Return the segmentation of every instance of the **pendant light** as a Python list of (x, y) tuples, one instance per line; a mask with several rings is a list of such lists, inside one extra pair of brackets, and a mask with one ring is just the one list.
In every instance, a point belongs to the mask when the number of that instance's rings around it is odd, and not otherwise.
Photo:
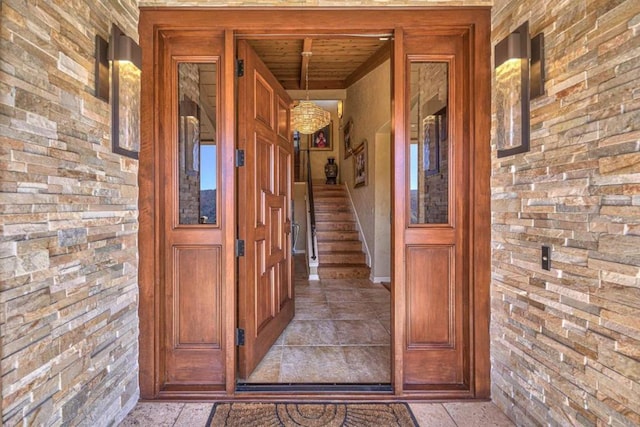
[[(308, 75), (308, 65), (305, 74), (306, 100), (302, 100), (291, 110), (292, 124), (293, 128), (302, 134), (311, 134), (329, 125), (331, 118), (329, 112), (321, 108), (309, 100)], [(311, 56), (313, 52), (302, 52), (302, 56)]]

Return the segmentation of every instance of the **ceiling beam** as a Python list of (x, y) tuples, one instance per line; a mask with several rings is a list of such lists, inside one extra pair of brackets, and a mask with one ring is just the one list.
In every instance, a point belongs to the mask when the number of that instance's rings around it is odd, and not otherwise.
[[(314, 80), (309, 82), (309, 90), (317, 90), (340, 89), (344, 89), (345, 85), (343, 80)], [(305, 90), (304, 85), (300, 87), (300, 83), (298, 79), (284, 79), (279, 81), (286, 90)]]
[(344, 82), (344, 87), (349, 87), (356, 82), (372, 71), (391, 57), (391, 48), (392, 44), (391, 42), (387, 42), (362, 64), (347, 77)]
[(301, 88), (305, 88), (305, 82), (308, 71), (309, 64), (310, 60), (310, 55), (306, 55), (302, 54), (306, 52), (312, 52), (312, 44), (313, 40), (310, 38), (305, 38), (303, 42), (303, 47), (301, 57), (301, 67), (300, 84), (299, 84)]

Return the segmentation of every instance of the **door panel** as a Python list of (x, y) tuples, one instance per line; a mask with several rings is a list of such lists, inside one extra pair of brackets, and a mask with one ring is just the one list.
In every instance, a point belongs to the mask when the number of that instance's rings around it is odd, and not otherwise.
[(225, 363), (222, 292), (223, 282), (223, 243), (222, 230), (226, 223), (219, 202), (226, 192), (220, 184), (219, 142), (220, 138), (218, 113), (221, 96), (219, 90), (223, 85), (222, 64), (223, 38), (203, 37), (195, 31), (191, 36), (172, 37), (169, 32), (165, 38), (166, 50), (161, 65), (164, 83), (161, 93), (164, 130), (162, 144), (158, 145), (160, 162), (159, 167), (160, 196), (162, 211), (159, 219), (162, 232), (160, 236), (162, 260), (161, 264), (160, 305), (162, 348), (160, 355), (160, 390), (165, 391), (194, 387), (221, 388), (225, 383)]
[(407, 177), (402, 184), (406, 205), (403, 210), (405, 265), (405, 304), (403, 366), (403, 385), (406, 390), (440, 387), (469, 389), (469, 368), (470, 346), (468, 333), (469, 313), (469, 279), (466, 259), (470, 189), (465, 178), (470, 175), (468, 153), (468, 127), (463, 126), (468, 120), (468, 110), (464, 108), (464, 38), (459, 35), (430, 36), (405, 34), (403, 65), (406, 77), (405, 90), (406, 125), (409, 130), (406, 135)]
[(289, 106), (291, 102), (287, 94), (245, 41), (238, 41), (238, 58), (244, 61), (245, 74), (238, 81), (238, 146), (245, 151), (245, 165), (238, 170), (238, 216), (239, 238), (245, 240), (245, 256), (239, 258), (238, 314), (238, 326), (245, 330), (245, 344), (239, 348), (239, 378), (246, 379), (294, 316), (294, 296), (291, 278), (291, 175), (293, 146), (289, 126)]

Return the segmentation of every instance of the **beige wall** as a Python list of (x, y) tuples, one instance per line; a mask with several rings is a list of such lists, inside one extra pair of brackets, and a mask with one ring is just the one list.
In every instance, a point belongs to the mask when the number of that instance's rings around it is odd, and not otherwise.
[(109, 105), (94, 96), (94, 38), (97, 33), (108, 39), (112, 21), (137, 40), (138, 9), (136, 1), (84, 0), (69, 2), (6, 0), (2, 2), (0, 64), (0, 210), (0, 324), (2, 425), (107, 425), (117, 423), (138, 400), (137, 236), (138, 162), (112, 153)]
[[(533, 35), (543, 30), (546, 41), (546, 95), (531, 102), (531, 148), (528, 153), (497, 159), (494, 146), (492, 178), (492, 392), (493, 400), (519, 425), (640, 425), (640, 89), (640, 4), (637, 0), (617, 1), (589, 0), (497, 0), (493, 14), (493, 41), (494, 45), (528, 18)], [(541, 245), (552, 245), (552, 271), (540, 269)]]
[[(372, 274), (389, 271), (390, 258), (386, 258), (386, 265), (374, 265), (385, 258), (384, 253), (388, 253), (390, 244), (389, 235), (390, 223), (383, 218), (389, 216), (390, 184), (390, 166), (391, 160), (389, 154), (385, 157), (384, 153), (390, 153), (388, 133), (388, 125), (391, 115), (390, 61), (387, 61), (347, 89), (347, 97), (344, 110), (343, 123), (353, 118), (352, 149), (358, 147), (363, 140), (367, 140), (368, 184), (354, 189), (353, 156), (343, 161), (341, 179), (347, 186), (352, 197), (364, 239), (369, 250)], [(344, 147), (340, 146), (340, 158), (344, 160)], [(389, 274), (377, 277), (389, 277)], [(375, 255), (380, 251), (379, 256)]]

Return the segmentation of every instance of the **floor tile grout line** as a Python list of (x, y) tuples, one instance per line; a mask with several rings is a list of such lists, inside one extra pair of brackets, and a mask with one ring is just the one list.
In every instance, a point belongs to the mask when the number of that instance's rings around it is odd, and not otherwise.
[(457, 422), (451, 414), (447, 408), (444, 403), (441, 403), (441, 404), (445, 411), (452, 421), (456, 426), (456, 427), (460, 427)]

